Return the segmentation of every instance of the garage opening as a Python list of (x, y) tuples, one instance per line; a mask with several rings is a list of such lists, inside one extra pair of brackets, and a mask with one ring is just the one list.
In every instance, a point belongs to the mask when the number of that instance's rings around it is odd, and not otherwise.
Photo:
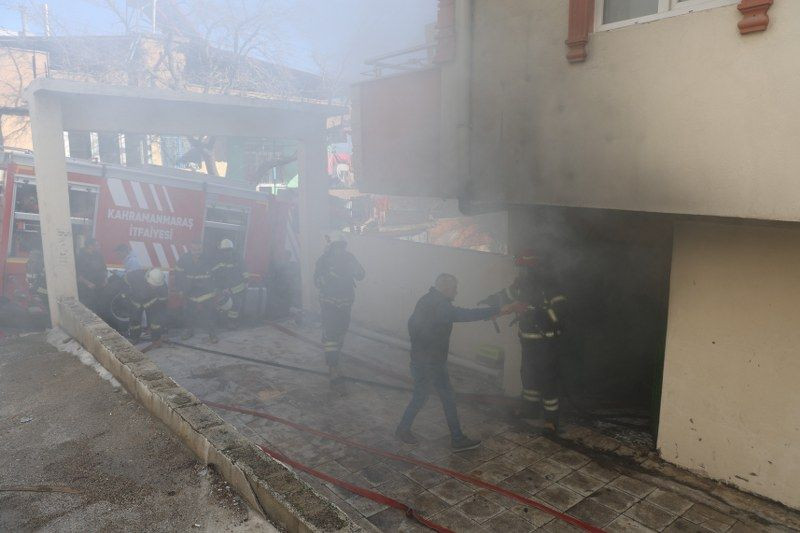
[(615, 428), (635, 439), (637, 430), (649, 445), (653, 446), (658, 421), (667, 319), (673, 219), (666, 215), (576, 208), (519, 206), (509, 211), (509, 236), (511, 251), (531, 247), (551, 256), (563, 292), (571, 302), (568, 308), (564, 355), (561, 362), (562, 394), (573, 415), (580, 418), (587, 418), (613, 432)]

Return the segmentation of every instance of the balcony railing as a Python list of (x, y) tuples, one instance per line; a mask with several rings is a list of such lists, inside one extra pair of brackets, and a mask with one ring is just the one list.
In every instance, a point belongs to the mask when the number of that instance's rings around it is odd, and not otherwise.
[(391, 74), (416, 71), (426, 69), (433, 65), (433, 60), (437, 44), (433, 42), (427, 44), (423, 44), (381, 55), (365, 60), (365, 65), (371, 68), (361, 74), (369, 77), (378, 78)]

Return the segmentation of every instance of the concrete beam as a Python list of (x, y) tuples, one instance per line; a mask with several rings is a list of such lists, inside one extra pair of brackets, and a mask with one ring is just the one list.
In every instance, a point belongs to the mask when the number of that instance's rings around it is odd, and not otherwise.
[(51, 319), (54, 326), (60, 323), (58, 299), (62, 297), (77, 297), (77, 286), (67, 178), (62, 120), (62, 108), (59, 100), (55, 95), (44, 93), (35, 93), (29, 101), (30, 106), (36, 176), (36, 185), (38, 200), (44, 261)]
[(304, 135), (298, 154), (299, 170), (299, 206), (301, 286), (303, 309), (315, 309), (317, 296), (313, 278), (315, 262), (325, 248), (324, 235), (328, 226), (328, 190), (326, 164), (327, 166), (327, 142), (324, 135), (324, 125), (321, 124)]

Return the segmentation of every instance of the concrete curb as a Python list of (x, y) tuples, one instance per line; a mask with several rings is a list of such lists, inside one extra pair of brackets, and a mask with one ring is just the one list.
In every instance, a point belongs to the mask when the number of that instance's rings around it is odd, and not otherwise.
[(72, 297), (59, 300), (61, 327), (89, 351), (150, 413), (161, 421), (203, 462), (214, 465), (220, 473), (253, 509), (291, 532), (351, 531), (360, 530), (341, 510), (318, 494), (285, 465), (271, 458), (195, 397), (163, 373), (159, 367), (97, 316)]

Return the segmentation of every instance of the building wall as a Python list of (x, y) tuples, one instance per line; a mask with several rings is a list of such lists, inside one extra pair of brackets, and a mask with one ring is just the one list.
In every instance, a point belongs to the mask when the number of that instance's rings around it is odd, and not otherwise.
[[(507, 256), (378, 237), (355, 236), (348, 238), (349, 249), (365, 267), (367, 274), (366, 279), (358, 285), (356, 301), (353, 310), (353, 320), (402, 339), (408, 340), (407, 322), (418, 299), (428, 291), (438, 274), (445, 272), (453, 273), (459, 280), (459, 292), (454, 304), (464, 307), (473, 307), (486, 296), (510, 285), (515, 275), (513, 261)], [(521, 355), (515, 327), (508, 327), (511, 318), (505, 317), (498, 320), (501, 333), (497, 333), (490, 321), (455, 325), (451, 345), (451, 351), (466, 358), (474, 356), (477, 346), (484, 344), (500, 346), (505, 350), (503, 385), (507, 395), (518, 395), (522, 389), (519, 374)]]
[(472, 184), (485, 184), (484, 194), (504, 194), (513, 203), (535, 203), (800, 221), (800, 208), (795, 200), (800, 192), (795, 170), (800, 167), (800, 127), (800, 69), (796, 68), (800, 39), (800, 1), (779, 1), (769, 12), (771, 22), (767, 32), (741, 36), (736, 28), (741, 16), (735, 4), (590, 35), (588, 61), (571, 65), (565, 59), (568, 16), (568, 0), (474, 0), (474, 15), (470, 159)]
[(800, 509), (800, 371), (800, 328), (800, 229), (793, 227), (758, 227), (750, 225), (719, 225), (698, 222), (677, 224), (675, 232), (661, 416), (658, 446), (664, 459)]

